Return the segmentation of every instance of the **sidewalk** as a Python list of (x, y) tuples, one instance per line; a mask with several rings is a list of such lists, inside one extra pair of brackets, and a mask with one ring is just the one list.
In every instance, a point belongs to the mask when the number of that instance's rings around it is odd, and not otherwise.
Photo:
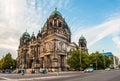
[[(33, 74), (29, 73), (25, 73), (24, 75), (20, 74), (2, 74), (4, 75), (0, 77), (4, 79), (0, 80), (1, 81), (30, 81), (31, 80), (32, 81), (40, 79), (47, 79), (54, 78), (67, 77), (74, 76), (74, 72), (75, 74), (78, 73), (82, 73), (82, 70), (81, 72), (79, 71), (63, 71), (59, 72), (49, 72), (45, 74), (37, 73)], [(69, 75), (68, 76), (68, 74), (69, 74)], [(6, 78), (6, 76), (7, 76), (7, 77)]]

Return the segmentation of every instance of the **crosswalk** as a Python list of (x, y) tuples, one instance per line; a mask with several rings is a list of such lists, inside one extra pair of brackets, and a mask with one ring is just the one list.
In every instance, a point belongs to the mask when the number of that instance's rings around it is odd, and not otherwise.
[(12, 79), (4, 77), (0, 77), (0, 81), (5, 81), (9, 80), (10, 81)]
[(73, 75), (61, 75), (63, 74), (56, 75), (48, 74), (50, 75), (40, 76), (36, 74), (34, 77), (33, 74), (26, 74), (25, 76), (17, 74), (13, 74), (9, 75), (5, 74), (1, 74), (3, 75), (0, 75), (0, 81), (32, 81), (45, 80), (50, 79), (61, 78), (65, 77), (63, 78), (68, 77), (75, 76)]
[(64, 76), (53, 76), (41, 77), (28, 78), (15, 79), (12, 79), (4, 77), (0, 77), (0, 81), (34, 81), (38, 80), (49, 79), (57, 78), (61, 78), (65, 77), (63, 78), (67, 77), (71, 77), (66, 75)]

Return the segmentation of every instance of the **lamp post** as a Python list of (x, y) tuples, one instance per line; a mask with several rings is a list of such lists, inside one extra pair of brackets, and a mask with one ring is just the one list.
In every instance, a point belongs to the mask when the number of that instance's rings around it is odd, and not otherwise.
[(22, 58), (22, 75), (24, 75), (24, 58)]
[(79, 57), (80, 61), (80, 68), (79, 68), (81, 71), (81, 46), (80, 48), (80, 53)]
[(10, 67), (11, 71), (12, 69), (12, 64)]
[(97, 64), (98, 66), (97, 62), (97, 58), (96, 61), (96, 71), (97, 69)]
[(95, 62), (96, 66), (96, 71), (97, 69), (98, 63), (97, 58), (98, 60), (98, 54), (95, 54), (96, 60)]
[(104, 49), (103, 52), (103, 56), (104, 64), (104, 68), (106, 68), (105, 60)]
[(34, 69), (35, 57), (33, 57), (33, 69)]

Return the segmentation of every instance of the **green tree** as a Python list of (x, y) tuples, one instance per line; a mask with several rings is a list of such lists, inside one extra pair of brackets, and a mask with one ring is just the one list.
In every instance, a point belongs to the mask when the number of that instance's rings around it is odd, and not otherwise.
[(82, 53), (81, 58), (81, 66), (83, 69), (87, 69), (85, 68), (90, 67), (90, 63), (89, 54), (83, 51), (81, 51), (81, 55)]
[(112, 60), (110, 60), (108, 56), (105, 56), (105, 66), (107, 67), (111, 66), (109, 65), (112, 64)]
[(0, 69), (15, 69), (16, 67), (16, 62), (12, 57), (10, 53), (9, 53), (7, 54), (6, 55), (6, 56), (2, 58), (2, 68)]
[(90, 53), (89, 59), (90, 57), (90, 62), (93, 66), (94, 69), (104, 69), (105, 67), (109, 67), (109, 66), (111, 62), (111, 61), (108, 56), (104, 56), (102, 53), (96, 52), (91, 54)]
[(74, 50), (71, 55), (72, 56), (67, 59), (67, 63), (72, 69), (76, 69), (81, 67), (82, 68), (84, 69), (90, 65), (89, 58), (88, 59), (88, 54), (86, 52), (79, 50)]
[(2, 69), (3, 61), (3, 59), (1, 59), (0, 62), (0, 69)]

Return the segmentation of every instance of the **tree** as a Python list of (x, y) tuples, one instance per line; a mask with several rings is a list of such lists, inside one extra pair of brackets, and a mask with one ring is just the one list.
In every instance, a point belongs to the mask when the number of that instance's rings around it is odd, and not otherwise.
[(90, 67), (90, 63), (89, 54), (83, 51), (81, 51), (81, 66), (84, 70), (85, 69), (88, 67)]
[(108, 56), (105, 56), (105, 66), (107, 67), (111, 66), (109, 65), (112, 64), (112, 60), (110, 60)]
[(16, 62), (12, 57), (10, 53), (9, 53), (7, 54), (6, 55), (6, 56), (2, 58), (2, 65), (1, 69), (15, 69), (16, 67)]
[[(74, 50), (71, 55), (72, 56), (67, 59), (67, 63), (72, 69), (76, 69), (81, 67), (82, 68), (84, 69), (88, 67), (90, 64), (89, 60), (88, 55), (86, 52), (79, 50)], [(80, 56), (81, 56), (81, 57), (80, 58)], [(81, 63), (80, 64), (80, 62), (81, 62)]]
[(1, 59), (0, 62), (0, 69), (2, 69), (3, 61), (3, 59)]
[(90, 62), (93, 66), (94, 69), (104, 69), (105, 67), (109, 67), (109, 66), (111, 63), (111, 61), (108, 56), (104, 56), (104, 55), (98, 52), (96, 52), (91, 54), (90, 53), (89, 59), (90, 57)]

